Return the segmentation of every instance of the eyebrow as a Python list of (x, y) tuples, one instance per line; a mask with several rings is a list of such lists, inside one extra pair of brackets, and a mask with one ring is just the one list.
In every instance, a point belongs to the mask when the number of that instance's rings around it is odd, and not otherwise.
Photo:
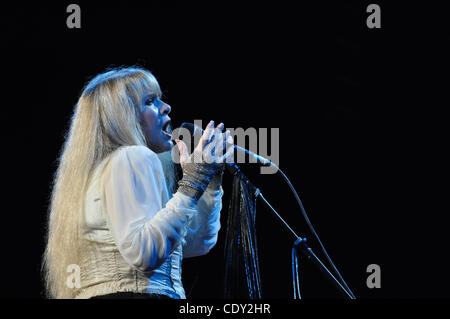
[(154, 93), (150, 93), (152, 94), (148, 94), (144, 96), (144, 99), (146, 99), (150, 97), (156, 97), (160, 99), (162, 98), (162, 94)]

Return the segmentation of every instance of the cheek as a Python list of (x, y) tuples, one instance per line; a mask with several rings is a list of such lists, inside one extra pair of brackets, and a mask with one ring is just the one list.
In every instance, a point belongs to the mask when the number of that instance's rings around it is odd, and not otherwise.
[(150, 130), (155, 127), (155, 125), (157, 121), (157, 116), (151, 109), (147, 109), (142, 113), (142, 117), (141, 119), (144, 126), (146, 130)]

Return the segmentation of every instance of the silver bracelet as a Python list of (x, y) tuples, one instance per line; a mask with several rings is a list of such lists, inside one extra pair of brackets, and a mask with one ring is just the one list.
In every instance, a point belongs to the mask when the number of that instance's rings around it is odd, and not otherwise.
[(184, 164), (183, 169), (183, 177), (178, 183), (179, 187), (178, 190), (182, 193), (192, 198), (196, 201), (200, 198), (206, 189), (209, 183), (216, 174), (220, 169), (222, 164), (214, 163), (195, 163), (189, 162)]

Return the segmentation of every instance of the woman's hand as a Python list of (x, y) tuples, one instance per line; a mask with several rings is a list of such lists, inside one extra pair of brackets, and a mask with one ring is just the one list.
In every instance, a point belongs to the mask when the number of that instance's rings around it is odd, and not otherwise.
[(207, 126), (198, 144), (191, 155), (189, 155), (187, 146), (182, 140), (175, 140), (179, 150), (181, 167), (183, 168), (185, 163), (192, 161), (196, 163), (206, 163), (210, 164), (212, 163), (223, 164), (227, 162), (232, 162), (234, 151), (234, 143), (229, 131), (222, 133), (224, 126), (222, 122), (214, 129), (214, 123), (212, 120)]
[(213, 190), (217, 190), (220, 189), (225, 162), (233, 162), (234, 148), (234, 143), (229, 131), (223, 132), (224, 124), (222, 123), (215, 128), (212, 120), (207, 126), (198, 144), (193, 153), (189, 155), (187, 147), (183, 141), (177, 140), (176, 141), (180, 154), (180, 163), (184, 174), (186, 163), (197, 163), (206, 167), (210, 167), (212, 166), (216, 168), (213, 176), (209, 177), (211, 178), (208, 187)]

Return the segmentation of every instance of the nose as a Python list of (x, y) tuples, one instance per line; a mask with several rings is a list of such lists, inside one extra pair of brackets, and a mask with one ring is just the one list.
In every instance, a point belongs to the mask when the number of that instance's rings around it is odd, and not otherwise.
[(167, 103), (163, 102), (161, 107), (160, 110), (160, 114), (163, 115), (168, 115), (171, 111), (171, 107)]

